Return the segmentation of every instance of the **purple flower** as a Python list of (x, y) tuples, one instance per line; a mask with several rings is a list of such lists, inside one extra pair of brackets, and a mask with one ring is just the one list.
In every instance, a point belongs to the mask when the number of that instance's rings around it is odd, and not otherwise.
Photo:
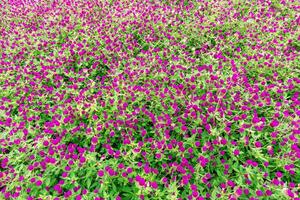
[(272, 191), (270, 190), (266, 190), (266, 192), (265, 192), (267, 196), (271, 196), (272, 195)]
[(36, 181), (36, 186), (41, 186), (43, 182), (41, 180), (37, 180), (39, 181)]
[(98, 176), (101, 177), (105, 176), (104, 175), (104, 171), (103, 170), (99, 170), (98, 172)]
[(257, 190), (256, 193), (257, 196), (263, 196), (263, 192), (261, 190)]
[(277, 120), (273, 120), (270, 124), (271, 127), (277, 127), (279, 125), (279, 121)]
[(255, 143), (255, 147), (260, 148), (262, 147), (262, 143), (260, 141), (256, 141)]
[(158, 186), (157, 182), (153, 181), (155, 182), (151, 182), (150, 184), (153, 189), (157, 189), (158, 187)]
[(275, 173), (277, 178), (282, 178), (283, 175), (281, 171), (280, 173), (279, 171)]

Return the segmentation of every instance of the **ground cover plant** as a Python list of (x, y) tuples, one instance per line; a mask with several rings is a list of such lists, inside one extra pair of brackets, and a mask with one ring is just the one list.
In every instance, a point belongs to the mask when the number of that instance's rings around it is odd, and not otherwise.
[(243, 0), (171, 0), (109, 0), (93, 0), (13, 1), (0, 1), (0, 199), (55, 200), (69, 199), (122, 200), (150, 199), (175, 200), (195, 199), (199, 200), (210, 199), (273, 200), (300, 199), (300, 146), (299, 142), (300, 126), (300, 55), (300, 6), (297, 0), (261, 0), (257, 1)]

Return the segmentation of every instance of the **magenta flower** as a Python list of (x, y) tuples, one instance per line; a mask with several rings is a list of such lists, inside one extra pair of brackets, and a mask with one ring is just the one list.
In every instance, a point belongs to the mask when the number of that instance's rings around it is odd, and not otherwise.
[(158, 184), (155, 182), (151, 182), (150, 184), (153, 189), (157, 189), (158, 188)]
[(256, 141), (255, 143), (255, 147), (260, 148), (262, 147), (262, 143), (260, 141)]
[(37, 180), (39, 181), (36, 181), (36, 186), (41, 186), (43, 182), (41, 180)]
[(272, 122), (271, 120), (270, 126), (273, 127), (277, 127), (279, 125), (279, 121), (277, 120), (273, 120)]
[(103, 177), (104, 175), (104, 171), (103, 170), (99, 170), (98, 172), (98, 176)]
[(278, 172), (275, 173), (277, 178), (282, 178), (283, 176), (283, 174), (282, 173), (278, 171)]
[(267, 196), (272, 196), (272, 194), (273, 194), (271, 190), (266, 190), (266, 192), (265, 192)]

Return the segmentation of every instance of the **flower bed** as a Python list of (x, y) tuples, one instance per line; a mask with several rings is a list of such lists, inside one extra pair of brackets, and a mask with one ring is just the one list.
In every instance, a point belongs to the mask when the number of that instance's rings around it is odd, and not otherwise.
[(9, 1), (0, 5), (0, 35), (0, 199), (54, 200), (65, 199), (115, 199), (119, 200), (134, 199), (201, 199), (299, 199), (300, 181), (300, 151), (299, 138), (300, 106), (299, 5), (294, 1), (273, 0), (267, 1), (182, 1), (106, 1), (56, 0), (51, 1)]

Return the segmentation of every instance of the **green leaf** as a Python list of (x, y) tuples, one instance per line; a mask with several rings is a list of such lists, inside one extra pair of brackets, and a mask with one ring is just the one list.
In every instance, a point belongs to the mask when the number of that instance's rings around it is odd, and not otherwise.
[(87, 188), (90, 188), (92, 180), (91, 179), (87, 179)]

